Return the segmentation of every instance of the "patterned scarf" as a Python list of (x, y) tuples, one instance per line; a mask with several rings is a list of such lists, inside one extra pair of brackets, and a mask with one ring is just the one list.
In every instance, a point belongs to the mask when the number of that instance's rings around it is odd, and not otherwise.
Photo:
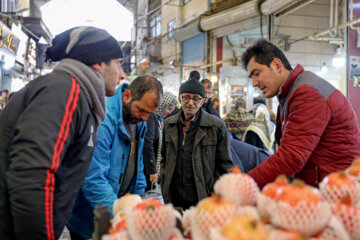
[(274, 138), (274, 125), (271, 123), (270, 116), (269, 112), (265, 104), (256, 104), (253, 111), (254, 119), (246, 131), (244, 135), (244, 140), (248, 131), (252, 131), (256, 133), (259, 137), (267, 149), (268, 152), (273, 153), (273, 149), (272, 147), (275, 139)]
[(166, 92), (164, 93), (159, 106), (155, 113), (156, 115), (160, 116), (158, 123), (159, 123), (159, 139), (157, 155), (156, 164), (156, 170), (158, 177), (160, 174), (160, 163), (162, 159), (161, 154), (162, 146), (163, 128), (164, 124), (162, 114), (163, 111), (170, 106), (173, 106), (177, 104), (176, 96), (170, 92)]

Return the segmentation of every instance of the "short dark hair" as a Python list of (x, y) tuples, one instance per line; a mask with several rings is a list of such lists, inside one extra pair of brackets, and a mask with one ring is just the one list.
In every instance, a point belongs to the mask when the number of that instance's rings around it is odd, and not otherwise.
[(3, 89), (1, 93), (5, 92), (8, 93), (10, 92), (6, 89)]
[(133, 80), (127, 89), (131, 91), (132, 95), (132, 101), (137, 101), (141, 99), (145, 93), (150, 91), (154, 91), (157, 93), (158, 97), (158, 103), (155, 104), (158, 105), (163, 95), (163, 88), (161, 82), (156, 78), (148, 75), (144, 75), (138, 77)]
[(266, 65), (268, 68), (273, 61), (275, 57), (276, 58), (280, 59), (282, 63), (287, 70), (292, 70), (292, 68), (288, 60), (284, 54), (280, 49), (270, 42), (266, 40), (259, 40), (258, 42), (246, 49), (245, 53), (243, 53), (242, 58), (241, 58), (244, 69), (247, 70), (247, 68), (249, 61), (253, 58), (251, 57), (255, 56), (255, 61), (260, 64)]
[(205, 84), (209, 84), (210, 87), (212, 87), (212, 82), (208, 79), (203, 79), (199, 82), (204, 85)]

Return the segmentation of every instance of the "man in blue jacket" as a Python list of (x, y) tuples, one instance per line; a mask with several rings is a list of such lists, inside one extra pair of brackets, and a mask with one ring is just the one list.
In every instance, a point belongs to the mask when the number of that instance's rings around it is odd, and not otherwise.
[(144, 196), (146, 186), (146, 182), (143, 170), (144, 169), (142, 152), (146, 130), (146, 122), (149, 115), (155, 112), (160, 102), (163, 92), (161, 83), (156, 78), (149, 76), (140, 76), (133, 81), (130, 85), (124, 84), (119, 87), (115, 96), (106, 99), (107, 114), (105, 119), (98, 128), (97, 144), (95, 148), (92, 160), (82, 188), (77, 197), (73, 211), (67, 225), (70, 231), (72, 240), (77, 239), (90, 239), (94, 230), (94, 218), (93, 211), (96, 205), (107, 205), (111, 210), (115, 200), (122, 196), (128, 192)]

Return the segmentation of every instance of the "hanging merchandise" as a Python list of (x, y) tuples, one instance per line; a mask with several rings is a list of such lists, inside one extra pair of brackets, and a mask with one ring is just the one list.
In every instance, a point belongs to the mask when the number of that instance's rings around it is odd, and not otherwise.
[(143, 59), (139, 62), (137, 64), (137, 70), (138, 74), (145, 74), (150, 67), (150, 62), (145, 58)]

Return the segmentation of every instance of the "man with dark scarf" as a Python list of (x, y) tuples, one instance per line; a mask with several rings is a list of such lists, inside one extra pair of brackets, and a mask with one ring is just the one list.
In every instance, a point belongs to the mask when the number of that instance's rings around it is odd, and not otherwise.
[(105, 96), (113, 96), (116, 92), (116, 87), (121, 79), (125, 77), (121, 64), (124, 57), (120, 46), (116, 39), (104, 30), (93, 27), (77, 27), (68, 30), (56, 36), (52, 42), (52, 46), (47, 49), (46, 54), (47, 59), (53, 61), (60, 61), (52, 73), (38, 77), (12, 96), (7, 107), (1, 112), (0, 120), (0, 239), (56, 239), (61, 235), (73, 207), (76, 195), (82, 185), (89, 166), (96, 141), (97, 126), (104, 120), (106, 112), (105, 103)]

